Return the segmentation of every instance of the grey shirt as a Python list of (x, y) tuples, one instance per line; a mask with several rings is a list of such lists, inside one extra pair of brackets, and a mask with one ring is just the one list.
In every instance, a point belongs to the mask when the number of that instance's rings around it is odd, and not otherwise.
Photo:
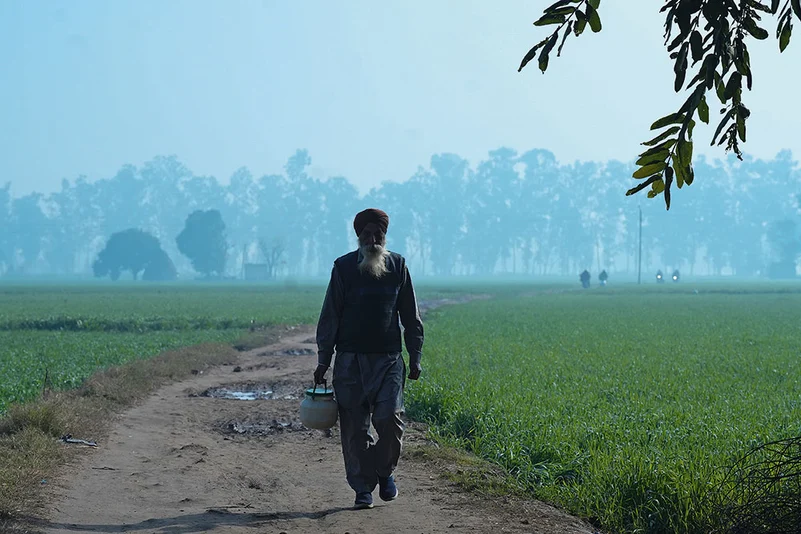
[[(318, 347), (318, 364), (330, 366), (335, 347), (338, 329), (344, 302), (344, 285), (336, 264), (334, 264), (317, 327), (316, 339)], [(403, 330), (403, 335), (411, 365), (418, 365), (421, 360), (421, 355), (424, 336), (423, 327), (411, 278), (408, 269), (404, 266), (401, 286), (398, 293), (397, 310)], [(363, 258), (359, 252), (359, 261)]]

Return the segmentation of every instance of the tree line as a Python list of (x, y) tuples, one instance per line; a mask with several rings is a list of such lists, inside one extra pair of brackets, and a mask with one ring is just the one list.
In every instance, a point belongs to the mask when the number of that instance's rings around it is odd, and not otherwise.
[[(243, 262), (270, 263), (270, 273), (289, 277), (328, 276), (333, 259), (357, 246), (351, 224), (355, 212), (374, 205), (390, 213), (389, 248), (404, 254), (417, 275), (576, 275), (585, 269), (598, 273), (604, 268), (612, 277), (636, 273), (638, 251), (638, 200), (620, 193), (630, 181), (635, 164), (616, 161), (559, 163), (551, 152), (541, 149), (520, 152), (502, 146), (473, 166), (457, 154), (435, 154), (405, 182), (384, 181), (364, 196), (342, 175), (318, 180), (308, 174), (311, 158), (306, 150), (298, 150), (289, 157), (281, 173), (254, 177), (247, 168), (239, 168), (224, 185), (214, 177), (194, 174), (174, 156), (157, 156), (139, 168), (126, 164), (112, 177), (90, 182), (84, 177), (62, 181), (60, 190), (51, 194), (34, 193), (12, 198), (10, 182), (0, 189), (0, 270), (5, 276), (52, 275), (89, 275), (118, 277), (126, 270), (147, 278), (166, 272), (167, 276), (240, 276)], [(675, 193), (683, 197), (668, 213), (649, 202), (643, 203), (643, 267), (647, 271), (678, 268), (695, 275), (785, 276), (794, 271), (801, 250), (798, 223), (801, 214), (801, 170), (788, 151), (781, 152), (772, 160), (731, 158), (712, 162), (702, 156), (695, 159), (695, 173), (705, 177), (690, 189)], [(109, 263), (109, 250), (126, 250), (111, 238), (122, 233), (152, 251), (162, 251), (149, 277), (144, 263), (125, 268)]]

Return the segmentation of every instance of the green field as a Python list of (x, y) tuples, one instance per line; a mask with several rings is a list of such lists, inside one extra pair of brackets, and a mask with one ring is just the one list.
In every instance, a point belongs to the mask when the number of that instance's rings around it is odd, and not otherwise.
[(528, 294), (436, 310), (428, 320), (428, 346), (424, 357), (425, 379), (409, 391), (407, 406), (412, 416), (433, 423), (441, 437), (503, 466), (524, 488), (616, 532), (702, 532), (712, 518), (709, 501), (717, 491), (726, 467), (754, 445), (801, 434), (801, 296), (794, 287), (759, 286), (741, 295), (738, 288), (714, 286), (714, 292), (652, 287), (627, 290)]
[[(411, 416), (432, 423), (432, 432), (444, 442), (456, 444), (502, 466), (522, 488), (614, 532), (704, 532), (715, 519), (712, 503), (727, 467), (755, 445), (801, 434), (801, 287), (788, 284), (691, 284), (574, 290), (574, 285), (542, 285), (464, 286), (417, 284), (421, 301), (475, 292), (494, 297), (437, 309), (427, 315), (422, 380), (408, 385), (406, 406)], [(251, 325), (314, 323), (324, 294), (324, 285), (294, 288), (232, 285), (0, 286), (0, 413), (8, 403), (32, 399), (42, 390), (45, 368), (55, 387), (74, 387), (97, 369), (154, 355), (164, 350), (206, 341), (233, 342)]]
[[(325, 290), (323, 285), (290, 288), (278, 285), (136, 284), (117, 284), (30, 285), (16, 284), (0, 286), (0, 415), (10, 403), (31, 400), (41, 392), (47, 374), (48, 384), (58, 389), (75, 387), (98, 369), (156, 355), (162, 351), (209, 341), (233, 342), (249, 329), (279, 324), (308, 324), (317, 321)], [(451, 295), (455, 290), (430, 288), (421, 292), (425, 299)]]
[(152, 285), (138, 286), (133, 284), (107, 285), (75, 285), (66, 286), (34, 286), (24, 285), (0, 286), (0, 330), (59, 330), (104, 331), (193, 330), (248, 328), (251, 324), (266, 325), (279, 323), (294, 324), (315, 321), (321, 304), (325, 287), (305, 287), (289, 289), (280, 286), (210, 285)]
[(50, 385), (58, 389), (76, 386), (98, 369), (156, 355), (162, 351), (209, 341), (233, 342), (252, 326), (259, 327), (277, 324), (294, 324), (314, 322), (318, 313), (324, 288), (316, 287), (290, 289), (270, 286), (134, 285), (77, 285), (61, 286), (10, 285), (0, 288), (0, 414), (10, 402), (22, 402), (36, 397), (42, 391), (46, 372)]

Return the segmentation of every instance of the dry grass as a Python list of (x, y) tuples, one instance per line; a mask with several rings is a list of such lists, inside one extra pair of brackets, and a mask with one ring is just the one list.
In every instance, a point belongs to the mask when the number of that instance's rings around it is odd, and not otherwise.
[(259, 329), (253, 329), (243, 336), (233, 345), (236, 350), (241, 351), (246, 351), (258, 348), (276, 343), (280, 337), (281, 329), (277, 327), (270, 327)]
[[(156, 357), (101, 371), (90, 378), (79, 389), (60, 392), (45, 392), (39, 400), (22, 405), (12, 405), (0, 421), (0, 532), (22, 533), (31, 531), (18, 519), (33, 516), (44, 507), (42, 485), (75, 455), (78, 449), (64, 446), (60, 438), (69, 433), (77, 438), (98, 440), (105, 436), (115, 415), (139, 401), (161, 386), (213, 366), (234, 363), (238, 358), (238, 351), (232, 346), (208, 343), (166, 352)], [(241, 343), (251, 344), (260, 340), (266, 344), (277, 339), (277, 328), (246, 337)]]
[(428, 464), (438, 473), (464, 490), (486, 497), (526, 496), (525, 492), (519, 484), (498, 466), (463, 450), (429, 440), (428, 427), (424, 423), (408, 421), (403, 454), (403, 458)]

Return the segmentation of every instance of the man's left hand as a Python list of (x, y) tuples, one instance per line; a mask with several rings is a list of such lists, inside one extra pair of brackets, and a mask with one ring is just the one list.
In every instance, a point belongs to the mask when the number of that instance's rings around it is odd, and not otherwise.
[(422, 370), (420, 363), (410, 364), (409, 372), (408, 377), (411, 380), (416, 380), (420, 377)]

